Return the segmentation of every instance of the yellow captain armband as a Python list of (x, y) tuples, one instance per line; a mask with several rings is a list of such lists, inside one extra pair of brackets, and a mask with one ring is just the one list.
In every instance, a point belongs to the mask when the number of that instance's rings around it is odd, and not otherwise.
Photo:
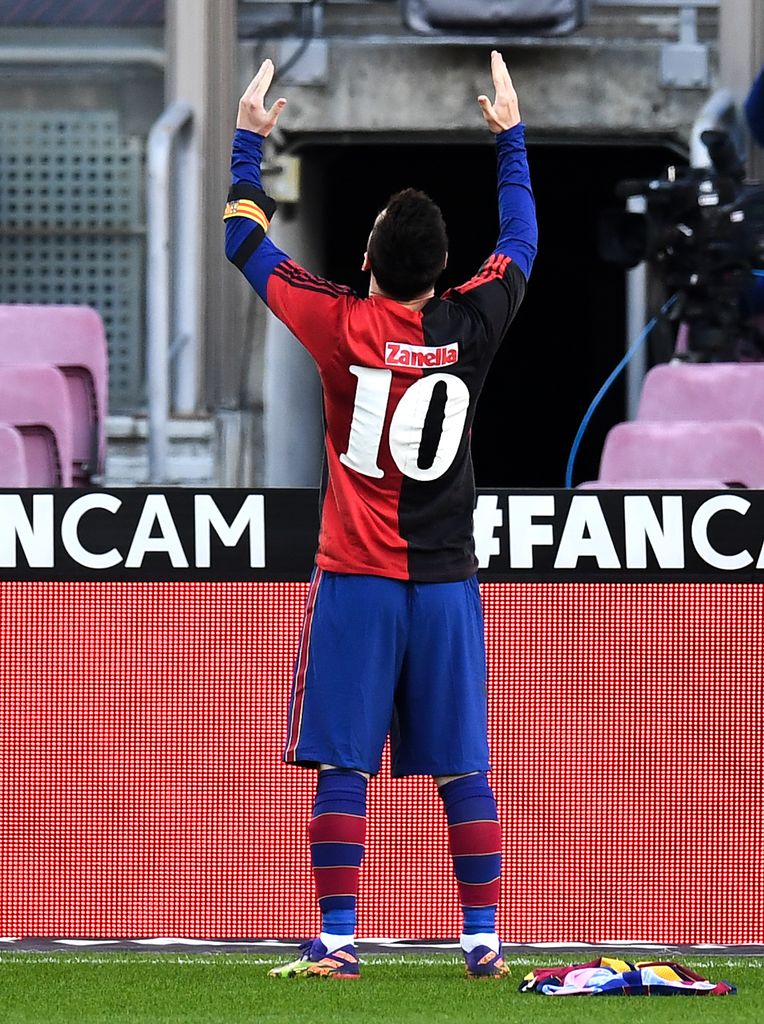
[(236, 217), (248, 219), (255, 222), (262, 228), (264, 232), (267, 232), (270, 222), (262, 208), (250, 199), (242, 198), (228, 201), (225, 207), (223, 221)]

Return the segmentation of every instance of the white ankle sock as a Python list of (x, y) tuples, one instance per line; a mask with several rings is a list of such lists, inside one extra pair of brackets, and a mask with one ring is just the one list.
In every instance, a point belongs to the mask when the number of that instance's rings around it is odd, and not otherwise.
[(331, 933), (321, 932), (319, 936), (320, 941), (323, 943), (327, 950), (327, 954), (330, 954), (336, 950), (346, 945), (354, 943), (354, 935), (339, 935)]
[(460, 934), (460, 943), (461, 947), (464, 952), (471, 952), (478, 946), (483, 945), (488, 947), (495, 952), (499, 953), (501, 944), (497, 933), (480, 933), (476, 934)]

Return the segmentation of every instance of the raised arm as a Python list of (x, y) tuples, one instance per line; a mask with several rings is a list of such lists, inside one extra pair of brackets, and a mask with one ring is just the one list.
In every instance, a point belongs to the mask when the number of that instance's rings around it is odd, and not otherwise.
[(491, 51), (491, 72), (496, 95), (492, 103), (486, 95), (479, 96), (478, 100), (487, 126), (496, 138), (497, 156), (497, 181), (499, 220), (499, 237), (492, 254), (471, 280), (447, 293), (445, 297), (464, 303), (481, 317), (490, 343), (498, 345), (521, 303), (537, 251), (537, 229), (534, 198), (531, 186), (524, 136), (524, 126), (520, 117), (518, 98), (502, 55), (497, 51)]
[(265, 59), (240, 101), (231, 162), (232, 182), (224, 214), (226, 256), (239, 269), (276, 316), (286, 325), (320, 365), (333, 353), (336, 341), (337, 326), (351, 291), (311, 274), (291, 259), (266, 236), (277, 205), (263, 190), (261, 167), (264, 141), (274, 128), (287, 101), (280, 97), (267, 109), (265, 105), (265, 97), (274, 75), (274, 64)]
[(275, 127), (287, 101), (281, 96), (267, 111), (264, 104), (267, 90), (271, 83), (275, 69), (271, 61), (265, 60), (240, 99), (231, 162), (232, 182), (224, 214), (226, 229), (225, 251), (228, 259), (241, 270), (263, 300), (267, 302), (267, 286), (271, 273), (279, 264), (288, 259), (287, 254), (275, 246), (265, 235), (277, 205), (263, 190), (261, 168), (264, 141)]
[(537, 229), (534, 198), (532, 192), (525, 145), (525, 129), (520, 115), (518, 98), (505, 62), (500, 53), (493, 51), (491, 57), (491, 72), (496, 95), (492, 104), (486, 95), (479, 96), (478, 101), (488, 128), (496, 136), (497, 154), (497, 177), (500, 230), (494, 253), (509, 256), (528, 279), (537, 250)]

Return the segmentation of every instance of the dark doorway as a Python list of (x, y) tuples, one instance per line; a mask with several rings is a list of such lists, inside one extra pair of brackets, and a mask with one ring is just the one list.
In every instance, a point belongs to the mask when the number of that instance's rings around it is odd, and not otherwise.
[[(599, 212), (620, 205), (613, 190), (619, 180), (654, 176), (678, 158), (670, 149), (657, 146), (575, 145), (530, 145), (529, 155), (539, 223), (539, 252), (524, 303), (494, 363), (478, 408), (473, 434), (473, 453), (478, 487), (562, 487), (573, 440), (591, 402), (626, 350), (624, 271), (601, 260), (596, 249)], [(494, 151), (492, 145), (401, 144), (311, 147), (306, 156), (323, 164), (326, 252), (322, 273), (363, 293), (369, 282), (359, 267), (373, 218), (392, 192), (408, 186), (424, 189), (441, 206), (449, 231), (449, 264), (439, 286), (443, 289), (468, 279), (492, 250), (497, 236)], [(606, 430), (625, 418), (625, 381), (621, 374), (598, 406), (583, 437), (576, 457), (573, 484), (596, 478)]]

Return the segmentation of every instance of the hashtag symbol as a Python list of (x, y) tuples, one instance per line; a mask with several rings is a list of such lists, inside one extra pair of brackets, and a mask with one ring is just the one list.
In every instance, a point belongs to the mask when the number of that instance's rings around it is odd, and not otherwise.
[(486, 568), (492, 556), (500, 554), (500, 540), (494, 533), (495, 529), (503, 525), (503, 512), (498, 506), (498, 495), (479, 495), (473, 516), (473, 528), (475, 540), (476, 554), (480, 568)]

